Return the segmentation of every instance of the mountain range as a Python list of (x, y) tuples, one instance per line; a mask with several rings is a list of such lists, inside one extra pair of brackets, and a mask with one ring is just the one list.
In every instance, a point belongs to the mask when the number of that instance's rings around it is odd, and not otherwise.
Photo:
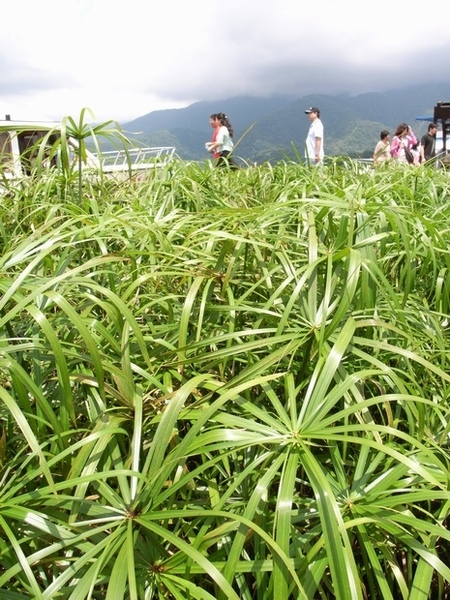
[(434, 106), (440, 101), (450, 101), (450, 83), (413, 86), (381, 93), (374, 92), (351, 96), (308, 95), (294, 99), (282, 96), (263, 98), (247, 96), (233, 97), (217, 101), (200, 101), (183, 108), (152, 111), (121, 126), (128, 137), (138, 139), (139, 143), (148, 146), (175, 146), (177, 155), (184, 160), (203, 160), (208, 157), (204, 149), (205, 142), (211, 140), (212, 132), (209, 123), (210, 113), (225, 112), (234, 127), (235, 154), (246, 162), (259, 163), (295, 158), (304, 154), (304, 142), (310, 124), (304, 110), (311, 106), (319, 106), (325, 130), (324, 138), (325, 154), (331, 156), (371, 157), (382, 129), (387, 129), (393, 134), (397, 125), (403, 122), (409, 123), (418, 137), (427, 131), (427, 122), (415, 120), (419, 116), (433, 116)]

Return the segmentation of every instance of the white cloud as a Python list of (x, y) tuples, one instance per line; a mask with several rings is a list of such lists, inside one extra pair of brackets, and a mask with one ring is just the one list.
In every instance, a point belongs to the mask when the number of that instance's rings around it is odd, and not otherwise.
[[(53, 118), (77, 114), (82, 107), (92, 108), (97, 120), (128, 120), (157, 109), (184, 106), (196, 100), (216, 99), (244, 94), (260, 95), (285, 94), (300, 96), (311, 93), (355, 93), (387, 89), (409, 83), (424, 83), (444, 77), (443, 69), (450, 42), (444, 20), (418, 17), (409, 2), (380, 0), (372, 6), (355, 1), (317, 0), (309, 5), (295, 0), (230, 0), (226, 3), (215, 0), (163, 0), (156, 5), (145, 0), (130, 0), (118, 4), (109, 0), (16, 0), (2, 7), (2, 35), (0, 41), (0, 99), (18, 103)], [(445, 14), (444, 0), (437, 0), (433, 6), (434, 15)]]

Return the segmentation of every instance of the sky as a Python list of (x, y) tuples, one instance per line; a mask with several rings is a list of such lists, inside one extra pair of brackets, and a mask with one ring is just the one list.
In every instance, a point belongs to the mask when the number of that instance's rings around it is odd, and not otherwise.
[(379, 0), (369, 3), (358, 0), (315, 0), (309, 4), (303, 0), (15, 0), (1, 7), (2, 33), (0, 37), (0, 105), (31, 116), (57, 120), (65, 116), (78, 117), (84, 107), (95, 122), (111, 120), (126, 122), (155, 110), (184, 107), (197, 101), (223, 99), (242, 95), (263, 97), (286, 95), (294, 99), (310, 94), (356, 94), (448, 80), (450, 72), (450, 30), (444, 15), (448, 14), (448, 0), (435, 0), (428, 5), (402, 0)]

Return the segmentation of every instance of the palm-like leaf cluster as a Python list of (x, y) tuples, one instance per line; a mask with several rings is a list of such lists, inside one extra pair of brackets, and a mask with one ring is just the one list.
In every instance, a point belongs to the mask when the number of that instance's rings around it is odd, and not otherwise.
[(450, 262), (448, 248), (449, 174), (425, 169), (367, 172), (356, 164), (334, 164), (321, 170), (286, 163), (230, 172), (177, 162), (140, 184), (85, 181), (82, 188), (57, 174), (31, 182), (4, 197), (1, 208), (0, 305), (0, 477), (0, 599), (239, 599), (338, 598), (443, 598), (450, 580), (448, 404), (449, 374), (448, 329)]

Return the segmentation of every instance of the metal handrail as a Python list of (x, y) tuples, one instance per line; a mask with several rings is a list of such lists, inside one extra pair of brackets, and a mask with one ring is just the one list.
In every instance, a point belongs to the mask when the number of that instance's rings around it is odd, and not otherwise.
[(176, 149), (175, 147), (148, 147), (146, 148), (132, 148), (128, 150), (119, 150), (107, 151), (99, 153), (93, 153), (94, 158), (100, 162), (103, 168), (117, 169), (136, 168), (143, 168), (151, 166), (161, 166), (166, 164), (172, 159)]

